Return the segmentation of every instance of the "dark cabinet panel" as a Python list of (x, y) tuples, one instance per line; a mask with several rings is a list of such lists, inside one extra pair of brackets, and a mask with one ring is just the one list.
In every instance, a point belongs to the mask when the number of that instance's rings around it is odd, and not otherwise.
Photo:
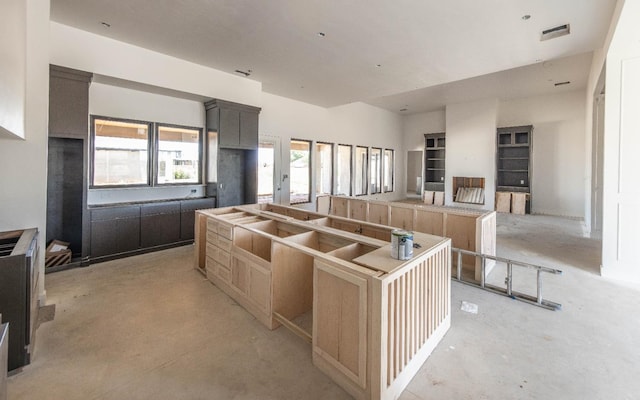
[(180, 241), (180, 202), (167, 203), (143, 205), (141, 209), (140, 230), (141, 247), (144, 248), (168, 244)]
[(258, 113), (254, 112), (242, 111), (240, 113), (240, 121), (239, 144), (240, 148), (254, 149), (258, 147)]
[(68, 138), (84, 139), (88, 138), (88, 125), (89, 85), (92, 78), (92, 74), (87, 72), (75, 70), (68, 68), (50, 65), (49, 120), (49, 136), (55, 137)]
[(140, 248), (140, 206), (127, 206), (125, 207), (118, 207), (92, 210), (91, 215), (91, 258), (106, 256), (137, 250)]
[(238, 147), (240, 143), (240, 111), (232, 109), (220, 108), (219, 112), (220, 116), (219, 123), (219, 147)]

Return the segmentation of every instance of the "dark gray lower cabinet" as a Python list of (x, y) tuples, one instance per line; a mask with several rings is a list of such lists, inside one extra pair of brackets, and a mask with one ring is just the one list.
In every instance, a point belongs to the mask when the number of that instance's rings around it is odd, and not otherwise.
[(169, 244), (180, 241), (180, 202), (172, 202), (170, 203), (150, 204), (142, 205), (141, 210), (140, 226), (141, 232), (141, 247), (145, 248)]
[(195, 210), (216, 207), (216, 198), (205, 198), (162, 202), (145, 203), (130, 205), (102, 207), (91, 209), (91, 245), (90, 258), (95, 261), (114, 258), (188, 243), (194, 239), (194, 230)]
[(101, 257), (105, 256), (134, 251), (140, 249), (140, 206), (125, 206), (121, 207), (113, 207), (91, 210), (91, 258)]

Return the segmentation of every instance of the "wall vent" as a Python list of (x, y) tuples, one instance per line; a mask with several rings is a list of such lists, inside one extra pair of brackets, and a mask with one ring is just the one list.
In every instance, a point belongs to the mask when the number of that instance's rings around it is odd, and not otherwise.
[(570, 23), (562, 25), (547, 29), (542, 31), (540, 41), (543, 41), (563, 36), (570, 34)]
[(554, 84), (555, 87), (556, 85), (556, 87), (570, 84), (570, 81), (566, 81), (562, 82), (559, 82)]

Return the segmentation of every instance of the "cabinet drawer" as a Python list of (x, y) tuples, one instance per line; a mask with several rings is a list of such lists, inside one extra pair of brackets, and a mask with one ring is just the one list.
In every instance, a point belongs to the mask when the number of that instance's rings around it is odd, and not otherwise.
[(223, 266), (222, 264), (216, 263), (216, 273), (219, 278), (226, 283), (230, 283), (231, 281), (231, 270)]
[(214, 260), (226, 267), (230, 269), (231, 261), (230, 263), (231, 258), (229, 253), (221, 249), (219, 249), (215, 252), (214, 259)]
[(230, 240), (234, 239), (233, 238), (233, 225), (220, 222), (217, 227), (217, 231), (219, 235)]
[(231, 250), (232, 245), (232, 241), (223, 237), (219, 235), (218, 234), (217, 241), (217, 246), (221, 249), (227, 252), (230, 252)]
[(214, 232), (212, 232), (208, 230), (206, 234), (206, 239), (207, 243), (215, 246), (219, 246), (218, 243), (218, 234)]
[(215, 220), (211, 218), (208, 218), (207, 221), (207, 232), (209, 232), (217, 234), (218, 232), (218, 222)]

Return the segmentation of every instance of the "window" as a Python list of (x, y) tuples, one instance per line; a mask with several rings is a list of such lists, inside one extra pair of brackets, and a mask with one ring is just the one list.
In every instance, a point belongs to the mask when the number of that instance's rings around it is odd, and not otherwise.
[(381, 173), (382, 169), (382, 149), (378, 148), (372, 148), (371, 153), (370, 177), (371, 181), (371, 194), (380, 193), (382, 190), (382, 177)]
[(157, 184), (201, 183), (200, 174), (200, 129), (162, 125), (157, 124)]
[(351, 172), (352, 150), (352, 145), (338, 145), (337, 170), (337, 183), (335, 193), (339, 195), (351, 196)]
[(290, 204), (296, 204), (310, 202), (310, 156), (311, 144), (309, 141), (295, 140), (291, 140), (290, 149)]
[(367, 194), (367, 188), (368, 182), (367, 175), (368, 149), (367, 147), (358, 146), (356, 147), (355, 162), (355, 195), (363, 195)]
[(328, 195), (332, 194), (333, 178), (333, 144), (323, 143), (317, 142), (316, 147), (315, 169), (316, 173), (316, 195)]
[(258, 157), (258, 203), (268, 203), (274, 201), (274, 181), (275, 159), (275, 145), (273, 142), (261, 140), (259, 144)]
[(121, 186), (134, 185), (149, 185), (149, 155), (151, 123), (125, 120), (120, 120), (92, 117), (93, 141), (92, 139), (93, 163), (91, 185), (97, 187)]
[[(98, 188), (147, 185), (146, 186), (202, 183), (201, 147), (202, 130), (197, 128), (131, 120), (91, 116), (92, 139), (91, 187)], [(217, 142), (209, 137), (209, 144), (213, 143), (213, 149), (208, 156), (212, 159), (208, 166), (215, 172), (216, 152)], [(209, 177), (215, 179), (215, 173)]]
[(383, 183), (384, 187), (383, 192), (392, 192), (394, 189), (394, 182), (393, 178), (394, 172), (394, 150), (387, 149), (384, 151), (383, 170)]

